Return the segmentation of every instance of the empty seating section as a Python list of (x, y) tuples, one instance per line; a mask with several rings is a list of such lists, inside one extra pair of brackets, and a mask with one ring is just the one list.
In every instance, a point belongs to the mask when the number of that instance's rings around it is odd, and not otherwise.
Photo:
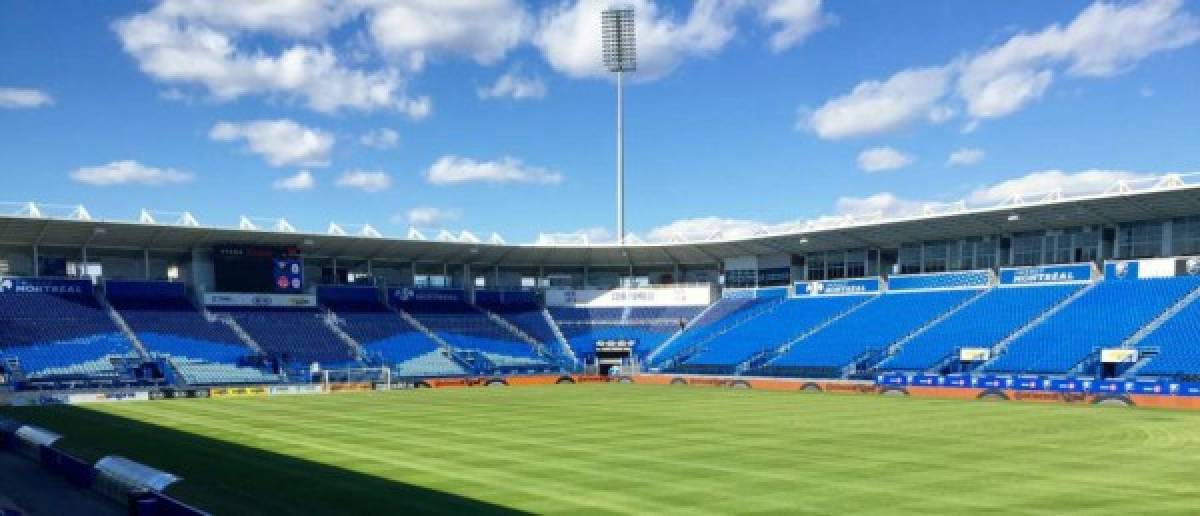
[(1140, 375), (1180, 376), (1184, 375), (1195, 376), (1200, 375), (1200, 302), (1194, 300), (1136, 344), (1139, 349), (1153, 348), (1157, 353), (1136, 373)]
[[(35, 289), (21, 290), (7, 287), (0, 292), (0, 359), (19, 361), (21, 371), (29, 378), (64, 375), (116, 375), (115, 369), (105, 358), (114, 355), (126, 356), (135, 353), (130, 342), (117, 327), (92, 293), (90, 281), (63, 281), (64, 287), (56, 289)], [(11, 285), (10, 280), (5, 279), (6, 286)]]
[(758, 311), (768, 308), (772, 304), (782, 302), (783, 298), (721, 298), (689, 324), (683, 332), (653, 357), (653, 363), (660, 364), (669, 361), (681, 352), (697, 346), (729, 326), (758, 313)]
[(603, 340), (629, 340), (634, 342), (634, 353), (643, 358), (679, 329), (681, 320), (685, 322), (696, 316), (704, 307), (683, 306), (679, 307), (637, 307), (615, 308), (553, 307), (549, 310), (577, 358), (585, 360), (595, 354), (595, 342)]
[(997, 358), (983, 367), (992, 372), (1064, 373), (1070, 370), (1100, 347), (1120, 347), (1124, 340), (1161, 314), (1200, 284), (1200, 277), (1178, 277), (1120, 281), (1103, 281), (1081, 295), (1053, 316), (1012, 341)]
[(186, 385), (247, 384), (277, 383), (282, 380), (279, 375), (264, 372), (258, 369), (247, 367), (239, 367), (234, 365), (222, 363), (216, 363), (186, 358), (172, 358), (168, 361)]
[(399, 376), (425, 377), (430, 376), (460, 376), (467, 373), (458, 363), (445, 355), (441, 350), (435, 350), (417, 356), (398, 364), (394, 367), (395, 373)]
[[(988, 271), (947, 274), (894, 276), (886, 293), (760, 298), (722, 298), (712, 306), (612, 307), (542, 307), (529, 291), (490, 292), (477, 307), (455, 290), (389, 289), (392, 307), (374, 287), (319, 287), (317, 297), (322, 308), (212, 307), (215, 319), (194, 306), (181, 282), (107, 281), (104, 295), (150, 355), (143, 357), (110, 316), (103, 299), (95, 298), (91, 281), (58, 279), (4, 279), (0, 287), (0, 363), (26, 385), (112, 385), (158, 378), (158, 370), (171, 381), (188, 385), (259, 384), (283, 382), (286, 377), (268, 372), (261, 364), (277, 361), (290, 373), (316, 362), (329, 369), (368, 365), (389, 367), (401, 378), (557, 371), (563, 362), (557, 327), (578, 360), (595, 363), (597, 341), (626, 340), (649, 367), (689, 373), (858, 378), (878, 371), (947, 372), (961, 348), (989, 348), (996, 352), (977, 372), (1008, 374), (1091, 374), (1100, 349), (1127, 346), (1142, 350), (1142, 362), (1115, 375), (1200, 379), (1200, 299), (1191, 299), (1168, 319), (1162, 315), (1200, 288), (1200, 276), (1105, 280), (1092, 284), (1068, 283), (989, 287), (974, 286), (994, 280)], [(332, 323), (357, 342), (365, 353), (361, 360)], [(231, 318), (261, 347), (264, 357), (229, 323)], [(1142, 330), (1158, 319), (1166, 319), (1151, 331)], [(1141, 330), (1140, 342), (1129, 339)]]
[(995, 288), (954, 314), (904, 344), (898, 352), (879, 367), (888, 370), (925, 370), (933, 367), (963, 347), (991, 348), (1050, 308), (1058, 304), (1082, 287), (1078, 285), (1047, 285), (1041, 286)]
[(510, 366), (547, 365), (534, 347), (469, 304), (462, 302), (446, 301), (442, 302), (409, 302), (401, 304), (401, 308), (407, 311), (431, 331), (457, 349), (483, 353), (496, 366)]
[(289, 308), (274, 308), (222, 307), (221, 312), (234, 318), (237, 322), (269, 356), (293, 365), (303, 366), (315, 361), (326, 367), (336, 367), (353, 363), (355, 359), (350, 348), (335, 335), (323, 322), (324, 314), (315, 309)]
[(883, 352), (891, 345), (979, 293), (978, 289), (970, 289), (883, 294), (854, 311), (793, 345), (787, 352), (767, 364), (768, 369), (775, 373), (799, 374), (815, 376), (839, 376), (841, 369), (867, 354)]
[(686, 361), (683, 369), (698, 372), (733, 372), (733, 367), (764, 351), (777, 349), (787, 342), (808, 332), (813, 328), (846, 311), (868, 300), (869, 296), (830, 296), (824, 297), (790, 299), (765, 313), (716, 337), (703, 346), (703, 350)]
[(244, 344), (228, 325), (219, 321), (210, 321), (198, 311), (188, 298), (183, 285), (178, 283), (134, 282), (117, 282), (111, 281), (106, 284), (107, 298), (150, 353), (197, 359), (210, 362), (236, 364), (254, 352)]
[(343, 330), (360, 344), (370, 362), (386, 366), (394, 366), (417, 358), (439, 350), (440, 346), (418, 329), (411, 325), (398, 314), (378, 300), (351, 300), (324, 298), (321, 303), (336, 314)]
[(527, 335), (550, 348), (557, 348), (557, 338), (549, 324), (540, 310), (535, 311), (520, 311), (516, 312), (510, 311), (501, 314), (505, 319)]

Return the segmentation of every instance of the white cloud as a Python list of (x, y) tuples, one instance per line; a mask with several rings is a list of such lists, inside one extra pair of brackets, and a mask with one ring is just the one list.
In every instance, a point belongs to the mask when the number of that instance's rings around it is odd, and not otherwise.
[(297, 174), (277, 180), (272, 183), (272, 187), (277, 190), (288, 191), (300, 191), (311, 190), (315, 187), (315, 182), (311, 173), (307, 170), (300, 170)]
[(391, 186), (392, 180), (391, 176), (382, 171), (368, 171), (355, 169), (344, 172), (336, 181), (337, 186), (345, 188), (352, 188), (372, 193), (382, 191), (387, 189)]
[(942, 67), (905, 70), (894, 75), (885, 81), (866, 81), (859, 84), (847, 95), (830, 100), (809, 115), (802, 124), (812, 128), (820, 138), (835, 139), (881, 133), (893, 130), (923, 117), (946, 117), (945, 108), (937, 105), (947, 91), (950, 74), (949, 69)]
[(880, 214), (884, 216), (895, 216), (920, 210), (921, 202), (904, 199), (888, 192), (883, 192), (864, 197), (845, 196), (838, 198), (835, 204), (835, 210), (840, 215), (857, 215)]
[(859, 168), (867, 172), (876, 172), (892, 170), (904, 167), (912, 163), (914, 158), (895, 149), (890, 147), (879, 147), (862, 151), (857, 158), (857, 163)]
[(1007, 115), (1041, 97), (1059, 72), (1079, 77), (1106, 77), (1128, 70), (1150, 55), (1188, 45), (1200, 39), (1200, 25), (1195, 17), (1184, 11), (1180, 0), (1146, 0), (1133, 4), (1095, 3), (1085, 9), (1065, 28), (1055, 23), (1039, 32), (1018, 34), (1002, 44), (978, 54), (965, 62), (958, 84), (958, 92), (966, 103), (968, 112), (976, 118), (989, 118)]
[(977, 164), (983, 160), (986, 154), (984, 150), (977, 148), (960, 148), (950, 154), (946, 162), (946, 166), (964, 166)]
[(10, 109), (35, 108), (54, 104), (53, 97), (41, 91), (35, 89), (19, 88), (10, 88), (0, 87), (0, 109), (8, 108)]
[(397, 131), (389, 128), (379, 128), (365, 133), (359, 139), (360, 143), (364, 146), (382, 150), (394, 148), (398, 145), (399, 139), (399, 135)]
[(429, 227), (446, 223), (450, 221), (457, 220), (460, 216), (460, 212), (455, 209), (446, 209), (427, 206), (422, 206), (409, 209), (402, 217), (398, 216), (392, 219), (396, 222), (404, 221), (411, 226), (424, 227)]
[(426, 171), (425, 175), (428, 182), (437, 185), (445, 185), (472, 182), (557, 184), (562, 181), (562, 174), (540, 168), (527, 166), (515, 158), (505, 157), (495, 161), (477, 161), (470, 158), (448, 155), (440, 158)]
[[(1037, 200), (1052, 192), (1061, 192), (1067, 195), (1085, 195), (1102, 193), (1119, 181), (1143, 181), (1161, 175), (1120, 170), (1091, 169), (1074, 172), (1066, 172), (1059, 170), (1036, 171), (1022, 176), (975, 188), (963, 199), (969, 207), (990, 207), (1006, 201), (1016, 195), (1022, 195), (1026, 201)], [(946, 204), (938, 201), (903, 198), (889, 192), (883, 192), (865, 197), (842, 197), (837, 200), (835, 207), (837, 214), (852, 215), (881, 214), (886, 217), (894, 217), (918, 215), (922, 213), (924, 206)]]
[(717, 217), (701, 217), (677, 220), (665, 225), (654, 228), (648, 232), (646, 236), (648, 240), (657, 242), (674, 241), (692, 241), (718, 238), (725, 239), (745, 238), (758, 234), (764, 230), (766, 226), (758, 221), (742, 219), (729, 219)]
[(616, 240), (610, 230), (606, 228), (597, 226), (578, 230), (566, 233), (539, 233), (534, 245), (552, 246), (565, 244), (570, 245), (588, 244), (611, 243)]
[(469, 56), (480, 64), (491, 64), (500, 60), (511, 50), (527, 38), (533, 24), (532, 16), (518, 3), (512, 0), (406, 0), (390, 2), (371, 2), (374, 11), (369, 15), (368, 30), (377, 47), (386, 54), (406, 61), (412, 69), (420, 69), (428, 59), (428, 55), (440, 53)]
[(317, 36), (344, 22), (359, 10), (355, 3), (332, 0), (302, 0), (231, 2), (213, 2), (209, 0), (163, 0), (154, 11), (165, 17), (186, 19), (225, 29), (269, 32), (298, 37), (310, 37)]
[(782, 52), (797, 45), (810, 35), (835, 21), (834, 16), (821, 13), (822, 0), (768, 0), (759, 4), (761, 18), (765, 25), (774, 30), (770, 37), (769, 45), (773, 52)]
[(239, 140), (245, 140), (247, 150), (263, 157), (270, 165), (278, 167), (291, 165), (308, 166), (327, 166), (335, 140), (334, 136), (322, 130), (306, 127), (287, 119), (259, 120), (243, 123), (219, 122), (210, 130), (209, 137), (216, 141), (231, 142)]
[(1155, 175), (1122, 170), (1089, 169), (1072, 173), (1056, 170), (1049, 170), (1034, 172), (1021, 177), (1007, 180), (974, 190), (967, 198), (968, 203), (977, 204), (992, 204), (1001, 202), (1017, 194), (1025, 194), (1029, 195), (1044, 194), (1059, 190), (1068, 195), (1075, 195), (1100, 193), (1118, 181), (1141, 180)]
[[(175, 84), (192, 84), (202, 86), (217, 100), (225, 101), (252, 94), (275, 95), (299, 99), (316, 112), (334, 112), (347, 109), (366, 111), (385, 109), (407, 113), (415, 119), (428, 112), (428, 99), (406, 97), (404, 82), (396, 69), (388, 67), (373, 71), (350, 68), (344, 65), (330, 46), (298, 43), (283, 47), (277, 54), (240, 49), (235, 38), (259, 30), (311, 35), (327, 29), (341, 18), (322, 16), (331, 9), (302, 2), (244, 2), (237, 6), (190, 1), (164, 2), (151, 11), (117, 21), (113, 26), (126, 52), (134, 58), (143, 72), (160, 81)], [(296, 16), (279, 16), (284, 10)]]
[(577, 78), (610, 76), (603, 66), (601, 55), (601, 12), (610, 5), (631, 4), (637, 12), (635, 26), (637, 37), (637, 70), (631, 78), (642, 81), (658, 79), (670, 73), (686, 58), (711, 56), (722, 49), (735, 35), (734, 17), (745, 2), (735, 1), (699, 0), (691, 4), (691, 8), (684, 19), (678, 20), (668, 12), (661, 11), (655, 3), (649, 0), (581, 0), (574, 2), (565, 2), (542, 11), (539, 28), (533, 40), (551, 67), (569, 76)]
[(958, 114), (957, 110), (952, 107), (944, 105), (938, 105), (931, 108), (927, 115), (927, 117), (931, 123), (940, 124), (948, 121), (954, 118)]
[[(890, 192), (881, 192), (863, 197), (844, 196), (836, 199), (833, 215), (825, 215), (807, 220), (796, 220), (770, 224), (755, 220), (722, 218), (717, 216), (682, 219), (653, 229), (647, 233), (647, 241), (659, 242), (744, 238), (767, 232), (786, 231), (808, 226), (827, 227), (829, 223), (845, 223), (847, 217), (856, 217), (862, 220), (876, 220), (875, 217), (893, 218), (923, 215), (927, 206), (943, 206), (950, 203), (936, 201), (904, 198)], [(1145, 181), (1160, 175), (1117, 170), (1103, 170), (1093, 169), (1069, 173), (1058, 170), (1040, 171), (974, 189), (964, 200), (969, 207), (990, 207), (1007, 200), (1015, 194), (1024, 194), (1027, 201), (1038, 200), (1051, 191), (1061, 191), (1068, 195), (1085, 195), (1102, 193), (1118, 181)], [(553, 243), (554, 239), (543, 236), (538, 243)]]
[(113, 161), (104, 165), (78, 168), (69, 174), (74, 181), (95, 186), (107, 186), (125, 184), (135, 184), (155, 186), (188, 182), (194, 180), (194, 175), (190, 173), (171, 168), (161, 168), (145, 165), (133, 160)]
[(545, 84), (540, 77), (522, 77), (514, 70), (506, 73), (501, 76), (490, 86), (476, 89), (480, 99), (503, 98), (510, 98), (515, 100), (530, 99), (539, 99), (545, 97), (547, 88)]
[(940, 67), (904, 69), (885, 81), (871, 80), (860, 83), (848, 94), (831, 100), (802, 119), (801, 126), (811, 127), (820, 138), (833, 139), (892, 131), (924, 116), (934, 123), (942, 123), (953, 116), (946, 102), (962, 102), (970, 119), (962, 130), (971, 133), (978, 125), (977, 120), (1006, 116), (1043, 97), (1059, 74), (1077, 77), (1106, 77), (1132, 69), (1142, 60), (1154, 54), (1191, 45), (1200, 39), (1200, 20), (1184, 10), (1182, 0), (1144, 0), (1136, 3), (1096, 2), (1082, 11), (1065, 27), (1055, 23), (1035, 33), (1021, 33), (996, 46), (973, 53)]

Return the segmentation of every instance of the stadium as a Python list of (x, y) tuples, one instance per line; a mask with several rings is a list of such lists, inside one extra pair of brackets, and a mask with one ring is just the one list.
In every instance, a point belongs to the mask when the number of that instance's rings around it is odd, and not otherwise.
[[(1003, 198), (924, 203), (903, 212), (850, 213), (727, 233), (678, 234), (666, 239), (632, 238), (624, 229), (622, 132), (618, 121), (617, 237), (611, 241), (578, 235), (545, 235), (529, 245), (448, 229), (389, 236), (370, 225), (329, 224), (317, 230), (299, 228), (287, 219), (238, 216), (235, 224), (215, 224), (188, 211), (101, 210), (83, 204), (0, 203), (0, 510), (5, 514), (194, 514), (853, 513), (1194, 514), (1200, 414), (1200, 174), (1166, 173), (1072, 187), (1007, 191)], [(619, 39), (632, 36), (634, 7), (618, 6), (603, 12), (604, 62), (617, 75), (635, 70)], [(1088, 12), (1159, 7), (1178, 12), (1180, 3), (1147, 1), (1135, 5), (1096, 3)], [(1200, 38), (1195, 17), (1183, 16), (1190, 42)], [(557, 216), (529, 206), (520, 216), (533, 219)], [(216, 199), (220, 214), (239, 209)]]

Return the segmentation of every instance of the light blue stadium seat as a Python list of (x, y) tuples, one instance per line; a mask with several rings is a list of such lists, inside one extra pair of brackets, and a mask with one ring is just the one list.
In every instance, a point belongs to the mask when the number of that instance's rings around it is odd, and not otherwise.
[(148, 352), (219, 363), (238, 364), (253, 353), (225, 323), (207, 320), (188, 299), (182, 284), (164, 284), (160, 282), (109, 282), (107, 286), (109, 301), (139, 338)]
[(1151, 279), (1102, 281), (1051, 317), (1011, 342), (996, 359), (985, 365), (983, 369), (992, 372), (1065, 374), (1098, 349), (1120, 347), (1123, 341), (1155, 318), (1200, 284), (1200, 277), (1172, 277)]
[(1039, 286), (994, 288), (980, 298), (908, 342), (892, 357), (879, 366), (885, 370), (907, 370), (922, 371), (933, 367), (963, 347), (990, 348), (1047, 310), (1061, 302), (1082, 287), (1076, 284)]
[(523, 369), (552, 367), (533, 345), (520, 339), (517, 335), (493, 320), (473, 306), (462, 302), (405, 302), (401, 306), (433, 333), (456, 349), (483, 354), (496, 367), (518, 367)]
[(550, 311), (576, 356), (584, 361), (595, 355), (595, 342), (603, 340), (625, 340), (634, 342), (633, 353), (643, 358), (679, 329), (681, 321), (689, 321), (703, 310), (704, 306), (666, 306), (658, 307), (602, 308), (551, 307)]
[(732, 367), (746, 361), (756, 354), (776, 349), (791, 340), (808, 332), (820, 324), (868, 300), (870, 296), (856, 296), (834, 296), (790, 299), (772, 310), (722, 334), (707, 343), (704, 350), (687, 360), (680, 370), (696, 372), (732, 372)]
[(655, 355), (653, 365), (664, 364), (676, 358), (681, 352), (685, 352), (728, 327), (767, 308), (772, 304), (782, 302), (783, 298), (722, 298), (692, 321), (681, 334)]
[(883, 295), (793, 345), (787, 352), (765, 365), (765, 369), (776, 374), (788, 374), (800, 376), (839, 376), (841, 369), (871, 353), (881, 353), (891, 345), (981, 292), (981, 288), (958, 290), (891, 292)]
[(1157, 353), (1136, 374), (1143, 376), (1195, 377), (1200, 376), (1200, 302), (1194, 300), (1136, 344), (1139, 349), (1153, 348)]
[(110, 356), (129, 356), (135, 354), (132, 345), (116, 326), (92, 294), (89, 283), (82, 293), (62, 294), (23, 292), (0, 292), (0, 357), (18, 360), (22, 372), (30, 379), (64, 375), (76, 376), (94, 374), (107, 376), (116, 374), (111, 364), (105, 360)]

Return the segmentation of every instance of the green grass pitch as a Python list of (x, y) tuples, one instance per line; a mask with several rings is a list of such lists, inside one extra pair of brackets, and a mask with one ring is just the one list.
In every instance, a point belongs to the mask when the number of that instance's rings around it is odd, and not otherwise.
[(424, 390), (263, 399), (184, 400), (70, 407), (2, 409), (4, 414), (65, 433), (63, 448), (91, 459), (115, 452), (173, 472), (186, 479), (168, 492), (217, 514), (292, 513), (636, 513), (640, 514), (765, 513), (965, 514), (969, 512), (1028, 514), (1196, 513), (1200, 503), (1200, 413), (1069, 405), (891, 398), (878, 396), (789, 393), (705, 388), (609, 384), (599, 385)]

